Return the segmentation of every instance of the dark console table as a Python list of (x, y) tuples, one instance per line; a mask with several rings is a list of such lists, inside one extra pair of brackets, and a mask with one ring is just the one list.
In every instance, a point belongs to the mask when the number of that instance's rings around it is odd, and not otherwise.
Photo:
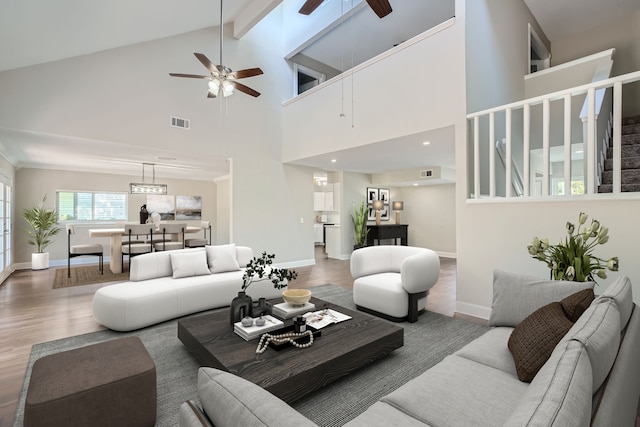
[(387, 224), (383, 225), (367, 225), (368, 232), (367, 237), (367, 246), (373, 246), (375, 241), (378, 240), (378, 245), (380, 240), (389, 239), (394, 239), (394, 244), (397, 244), (397, 239), (400, 239), (401, 245), (408, 246), (408, 225), (396, 224)]

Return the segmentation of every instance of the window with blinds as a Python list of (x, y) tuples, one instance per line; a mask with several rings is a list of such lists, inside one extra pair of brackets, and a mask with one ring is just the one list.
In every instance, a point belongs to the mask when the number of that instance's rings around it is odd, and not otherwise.
[(58, 217), (59, 221), (127, 221), (127, 193), (85, 192), (57, 191), (57, 203)]

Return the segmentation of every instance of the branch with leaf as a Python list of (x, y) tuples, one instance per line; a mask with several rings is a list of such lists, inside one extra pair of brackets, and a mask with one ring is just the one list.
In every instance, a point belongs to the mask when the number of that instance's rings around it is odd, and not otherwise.
[(272, 266), (275, 255), (263, 252), (260, 258), (255, 257), (248, 263), (243, 276), (243, 285), (241, 290), (245, 291), (252, 283), (267, 280), (271, 281), (276, 289), (281, 289), (287, 286), (289, 281), (297, 278), (297, 271), (284, 268), (275, 268)]

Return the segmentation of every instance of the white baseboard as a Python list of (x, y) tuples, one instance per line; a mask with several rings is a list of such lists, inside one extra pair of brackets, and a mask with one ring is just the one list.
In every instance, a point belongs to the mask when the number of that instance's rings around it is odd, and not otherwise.
[(315, 265), (315, 259), (304, 259), (306, 260), (290, 261), (292, 262), (280, 263), (274, 264), (274, 267), (279, 268), (288, 268), (303, 267), (313, 265)]
[(337, 257), (328, 257), (332, 259), (343, 260), (350, 260), (351, 254), (341, 254)]
[(436, 251), (436, 253), (439, 257), (448, 258), (457, 259), (457, 254), (455, 253), (448, 252)]
[(489, 320), (491, 312), (491, 308), (486, 307), (468, 303), (457, 301), (456, 304), (456, 312), (462, 314), (467, 315), (478, 318)]

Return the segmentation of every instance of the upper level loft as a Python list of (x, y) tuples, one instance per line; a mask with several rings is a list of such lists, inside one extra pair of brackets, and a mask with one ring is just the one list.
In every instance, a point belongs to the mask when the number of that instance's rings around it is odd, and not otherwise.
[(591, 195), (600, 193), (640, 192), (640, 117), (625, 115), (625, 111), (634, 111), (633, 106), (640, 98), (640, 71), (610, 78), (615, 48), (525, 76), (525, 91), (527, 99), (467, 115), (470, 139), (470, 182), (469, 199), (520, 198)]

